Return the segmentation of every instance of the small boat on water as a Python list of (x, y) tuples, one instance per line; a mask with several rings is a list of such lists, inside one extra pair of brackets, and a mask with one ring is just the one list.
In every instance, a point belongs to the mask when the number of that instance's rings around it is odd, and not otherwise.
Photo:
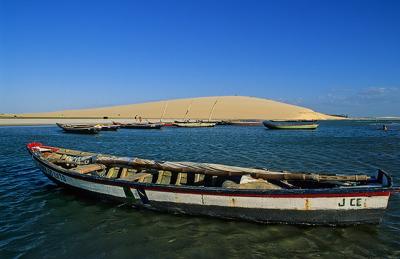
[(312, 121), (308, 120), (287, 120), (283, 121), (273, 120), (265, 120), (267, 121), (263, 121), (263, 125), (268, 128), (270, 129), (279, 130), (314, 130), (320, 125), (316, 123), (318, 122), (313, 120)]
[(175, 121), (173, 124), (174, 126), (179, 127), (193, 128), (206, 127), (214, 127), (216, 124), (216, 122), (200, 121), (193, 121), (187, 120), (189, 121)]
[(56, 123), (57, 126), (61, 128), (66, 132), (68, 133), (87, 134), (98, 134), (101, 129), (101, 127), (99, 127), (91, 125), (82, 125), (66, 124)]
[(122, 127), (129, 129), (161, 129), (163, 125), (158, 123), (129, 123), (131, 124), (126, 124)]
[(222, 126), (231, 125), (230, 121), (222, 120), (218, 121), (217, 120), (216, 125)]
[(121, 127), (118, 125), (102, 124), (98, 124), (96, 125), (95, 126), (95, 127), (99, 127), (101, 131), (116, 131)]
[(224, 125), (241, 126), (261, 126), (262, 122), (257, 120), (238, 120), (236, 121), (226, 121)]
[(270, 171), (266, 169), (249, 168), (216, 164), (185, 162), (170, 162), (149, 160), (138, 158), (112, 156), (43, 145), (39, 143), (28, 143), (27, 148), (35, 163), (49, 179), (62, 186), (85, 193), (107, 198), (140, 207), (167, 212), (209, 216), (232, 219), (237, 219), (268, 223), (327, 225), (340, 225), (374, 223), (379, 223), (387, 207), (390, 196), (393, 192), (398, 192), (400, 188), (393, 186), (391, 176), (380, 169), (375, 176), (363, 175), (343, 175), (300, 173), (292, 173), (281, 171)]
[(163, 124), (159, 123), (152, 123), (148, 122), (142, 123), (125, 123), (113, 122), (114, 125), (118, 125), (122, 128), (131, 129), (161, 129), (163, 126)]

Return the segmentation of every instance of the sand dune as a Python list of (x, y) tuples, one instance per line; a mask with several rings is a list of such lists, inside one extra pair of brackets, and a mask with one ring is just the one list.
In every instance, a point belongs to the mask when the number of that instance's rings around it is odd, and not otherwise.
[(190, 119), (232, 120), (253, 119), (265, 120), (263, 119), (284, 119), (288, 120), (301, 119), (316, 119), (321, 120), (338, 118), (316, 112), (310, 109), (262, 98), (238, 96), (218, 96), (216, 97), (210, 97), (179, 99), (118, 106), (88, 109), (56, 111), (57, 112), (33, 113), (20, 114), (16, 117), (35, 118), (102, 118), (129, 119), (138, 116), (149, 119)]

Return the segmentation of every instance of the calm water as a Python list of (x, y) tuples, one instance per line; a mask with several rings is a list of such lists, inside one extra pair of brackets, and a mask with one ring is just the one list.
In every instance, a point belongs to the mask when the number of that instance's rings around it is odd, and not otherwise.
[(159, 131), (121, 130), (117, 132), (103, 132), (97, 136), (76, 135), (63, 133), (56, 127), (0, 127), (0, 258), (17, 257), (45, 257), (68, 258), (75, 256), (94, 258), (123, 257), (159, 257), (163, 258), (214, 257), (293, 257), (320, 256), (333, 258), (338, 256), (367, 257), (400, 257), (400, 195), (392, 196), (388, 210), (381, 225), (345, 227), (306, 227), (282, 225), (266, 225), (209, 218), (173, 215), (133, 209), (125, 206), (78, 196), (54, 185), (36, 168), (25, 150), (25, 143), (33, 141), (38, 141), (51, 145), (126, 156), (137, 156), (156, 159), (223, 163), (235, 165), (267, 167), (273, 169), (319, 171), (336, 173), (349, 172), (361, 172), (374, 173), (377, 168), (382, 168), (393, 174), (396, 182), (400, 183), (400, 123), (390, 123), (388, 133), (376, 129), (382, 124), (371, 122), (323, 122), (317, 131), (270, 131), (260, 127), (222, 127), (199, 129), (166, 128)]

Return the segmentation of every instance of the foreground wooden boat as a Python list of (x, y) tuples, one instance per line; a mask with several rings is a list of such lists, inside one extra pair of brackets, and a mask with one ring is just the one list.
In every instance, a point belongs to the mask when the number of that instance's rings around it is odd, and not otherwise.
[(314, 130), (320, 125), (316, 123), (316, 121), (295, 120), (278, 121), (272, 120), (269, 121), (268, 120), (264, 121), (263, 120), (263, 125), (268, 128), (270, 129), (279, 130)]
[(387, 207), (389, 198), (392, 192), (399, 191), (399, 187), (393, 187), (391, 176), (380, 169), (376, 176), (358, 175), (337, 175), (294, 173), (269, 171), (265, 169), (246, 168), (213, 164), (186, 162), (164, 162), (135, 158), (117, 157), (48, 146), (38, 143), (29, 143), (27, 149), (38, 166), (49, 179), (64, 187), (132, 204), (133, 206), (168, 212), (210, 216), (233, 219), (239, 219), (267, 223), (334, 225), (373, 223), (379, 223)]
[(98, 134), (101, 129), (101, 127), (94, 126), (90, 125), (80, 125), (66, 124), (56, 123), (57, 126), (61, 128), (66, 132), (68, 133), (87, 134)]

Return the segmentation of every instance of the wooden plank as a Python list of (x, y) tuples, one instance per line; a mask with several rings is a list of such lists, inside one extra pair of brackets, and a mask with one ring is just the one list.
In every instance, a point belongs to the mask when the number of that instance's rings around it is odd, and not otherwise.
[(248, 168), (216, 164), (185, 162), (168, 162), (149, 160), (137, 158), (132, 158), (116, 157), (99, 155), (93, 158), (93, 161), (98, 163), (137, 167), (142, 168), (148, 168), (167, 171), (185, 173), (196, 173), (208, 175), (227, 176), (241, 176), (247, 174), (256, 179), (273, 180), (300, 180), (323, 181), (366, 181), (370, 179), (370, 177), (366, 175), (332, 175), (316, 174), (298, 173), (278, 172), (274, 172), (263, 169)]

